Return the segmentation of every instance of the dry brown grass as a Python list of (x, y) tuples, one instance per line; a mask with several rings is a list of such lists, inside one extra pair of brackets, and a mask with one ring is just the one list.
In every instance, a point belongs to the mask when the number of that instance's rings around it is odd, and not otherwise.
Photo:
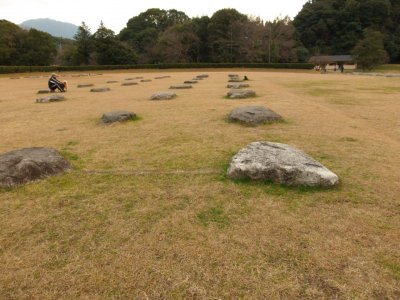
[[(396, 299), (400, 298), (399, 206), (400, 184), (400, 110), (399, 79), (350, 76), (346, 75), (238, 70), (183, 71), (119, 73), (113, 72), (91, 77), (67, 77), (70, 88), (63, 103), (35, 104), (36, 91), (46, 86), (46, 78), (23, 78), (13, 81), (7, 76), (0, 77), (0, 153), (23, 147), (50, 146), (61, 150), (75, 164), (75, 171), (10, 190), (0, 190), (0, 299), (179, 299), (184, 298), (207, 299)], [(297, 146), (324, 163), (341, 177), (342, 185), (332, 190), (294, 189), (271, 185), (229, 181), (224, 176), (224, 169), (235, 151), (255, 140), (277, 141)], [(226, 122), (224, 117), (231, 109), (246, 104), (265, 105), (283, 116), (287, 122), (257, 127), (246, 127)], [(222, 98), (226, 94), (227, 74), (233, 72), (248, 76), (259, 97), (246, 100), (229, 100)], [(188, 90), (178, 91), (178, 98), (170, 101), (148, 101), (152, 93), (165, 90), (172, 84), (180, 83), (206, 71), (211, 76)], [(106, 127), (96, 124), (102, 113), (117, 109), (132, 110), (140, 116), (140, 120)], [(125, 78), (139, 76), (150, 78), (170, 74), (171, 78), (124, 87), (120, 84)], [(93, 83), (97, 86), (110, 86), (112, 90), (106, 93), (90, 93), (88, 88), (75, 88), (82, 83)], [(105, 84), (110, 79), (120, 83)]]

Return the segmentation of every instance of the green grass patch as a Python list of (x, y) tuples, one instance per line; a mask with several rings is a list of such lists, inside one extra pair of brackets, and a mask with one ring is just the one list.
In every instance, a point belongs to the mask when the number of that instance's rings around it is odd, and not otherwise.
[(380, 265), (391, 273), (391, 274), (396, 280), (400, 280), (400, 261), (398, 258), (382, 254), (379, 254), (377, 260)]
[(197, 214), (197, 217), (203, 226), (208, 227), (211, 223), (215, 223), (219, 228), (223, 228), (229, 225), (230, 221), (229, 218), (223, 210), (223, 209), (218, 207), (215, 207), (202, 211)]

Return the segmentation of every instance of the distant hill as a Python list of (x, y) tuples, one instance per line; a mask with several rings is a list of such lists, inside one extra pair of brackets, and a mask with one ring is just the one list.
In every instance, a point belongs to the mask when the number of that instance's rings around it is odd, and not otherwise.
[(78, 30), (78, 26), (71, 23), (62, 22), (46, 18), (42, 19), (33, 19), (25, 21), (19, 25), (24, 28), (32, 28), (49, 33), (50, 34), (55, 37), (60, 37), (72, 39)]

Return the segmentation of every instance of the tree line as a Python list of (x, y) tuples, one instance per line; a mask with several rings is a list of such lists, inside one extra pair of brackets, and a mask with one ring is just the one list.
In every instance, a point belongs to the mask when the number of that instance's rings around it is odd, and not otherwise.
[[(400, 0), (309, 0), (293, 21), (287, 17), (265, 22), (260, 19), (247, 16), (234, 9), (221, 9), (210, 16), (190, 18), (183, 12), (177, 10), (149, 9), (130, 19), (126, 27), (117, 34), (105, 26), (102, 22), (94, 33), (83, 21), (79, 28), (74, 40), (55, 38), (45, 33), (33, 29), (25, 30), (6, 20), (0, 20), (0, 65), (106, 65), (180, 63), (281, 63), (306, 62), (311, 55), (322, 54), (353, 54), (360, 59), (374, 53), (379, 62), (400, 62)], [(372, 65), (378, 61), (376, 57)]]

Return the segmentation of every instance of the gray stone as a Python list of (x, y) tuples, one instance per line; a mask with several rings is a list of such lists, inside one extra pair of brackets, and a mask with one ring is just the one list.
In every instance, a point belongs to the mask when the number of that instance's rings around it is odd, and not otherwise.
[(230, 99), (241, 99), (250, 98), (256, 96), (256, 95), (255, 91), (251, 90), (232, 90), (227, 93), (227, 97)]
[(25, 148), (16, 150), (0, 155), (0, 187), (7, 188), (22, 184), (47, 177), (62, 173), (72, 168), (71, 164), (63, 157), (62, 157), (57, 150), (50, 148), (42, 148), (37, 147), (33, 148)]
[(293, 186), (330, 187), (338, 185), (339, 181), (339, 177), (321, 164), (297, 148), (284, 144), (268, 142), (254, 142), (242, 149), (232, 158), (227, 174), (229, 178), (236, 179), (248, 179), (262, 181), (271, 181), (275, 183)]
[(184, 81), (184, 84), (196, 84), (199, 82), (196, 80), (188, 80)]
[(175, 93), (167, 92), (160, 92), (152, 95), (150, 99), (153, 100), (167, 100), (174, 99), (177, 95)]
[(39, 94), (47, 94), (51, 92), (50, 90), (46, 90), (42, 89), (44, 90), (40, 90), (36, 93)]
[(136, 82), (126, 82), (121, 84), (123, 85), (121, 86), (129, 86), (138, 85), (138, 83)]
[(105, 124), (110, 124), (116, 122), (122, 122), (134, 119), (136, 116), (136, 114), (132, 112), (124, 111), (112, 111), (110, 112), (104, 113), (101, 119), (101, 122)]
[(111, 90), (111, 89), (107, 87), (104, 87), (100, 88), (93, 88), (89, 91), (94, 92), (106, 92)]
[(192, 88), (192, 85), (186, 84), (183, 84), (179, 85), (174, 85), (170, 86), (170, 89), (188, 89)]
[(237, 89), (240, 89), (250, 87), (250, 85), (246, 83), (231, 83), (233, 84), (229, 84), (228, 83), (227, 88)]
[(91, 87), (95, 85), (93, 84), (81, 84), (77, 85), (77, 88)]
[(238, 78), (235, 77), (233, 77), (229, 79), (228, 82), (234, 83), (235, 82), (243, 82), (244, 80), (237, 77)]
[(210, 76), (207, 74), (199, 74), (201, 75), (197, 75), (196, 77), (201, 78), (207, 78)]
[(65, 100), (65, 97), (61, 95), (52, 95), (50, 96), (36, 99), (36, 102), (39, 103), (45, 103), (61, 101)]
[(235, 109), (228, 115), (228, 119), (235, 122), (239, 122), (254, 126), (260, 124), (282, 120), (282, 117), (271, 110), (267, 108), (260, 106), (248, 106), (244, 107), (240, 107)]

